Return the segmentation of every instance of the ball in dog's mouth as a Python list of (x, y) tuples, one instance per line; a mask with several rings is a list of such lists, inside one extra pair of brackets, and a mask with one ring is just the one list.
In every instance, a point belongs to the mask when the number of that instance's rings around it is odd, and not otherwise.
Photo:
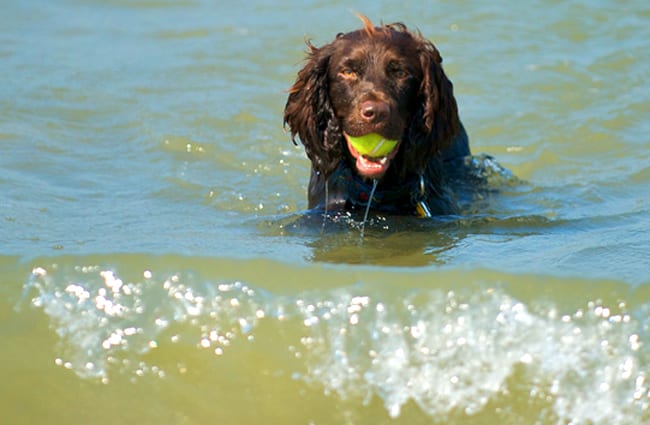
[(389, 140), (376, 133), (371, 133), (360, 136), (351, 136), (344, 132), (350, 153), (356, 160), (356, 167), (359, 174), (365, 177), (376, 179), (381, 178), (388, 168), (392, 159), (397, 153), (399, 144), (399, 140)]

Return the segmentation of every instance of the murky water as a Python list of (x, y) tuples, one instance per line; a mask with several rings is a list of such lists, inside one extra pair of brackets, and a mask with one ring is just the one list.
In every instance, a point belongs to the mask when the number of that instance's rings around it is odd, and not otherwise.
[(417, 3), (362, 2), (351, 7), (378, 21), (405, 21), (439, 46), (476, 154), (489, 153), (514, 174), (492, 174), (495, 192), (467, 208), (466, 215), (425, 220), (371, 215), (361, 240), (359, 217), (305, 215), (309, 165), (301, 148), (293, 146), (281, 126), (286, 92), (301, 64), (305, 36), (318, 45), (359, 24), (346, 2), (276, 4), (254, 1), (231, 7), (204, 1), (7, 2), (0, 17), (0, 237), (0, 408), (3, 424), (62, 423), (251, 424), (260, 422), (292, 424), (638, 424), (650, 421), (650, 169), (649, 112), (650, 8), (639, 2)]

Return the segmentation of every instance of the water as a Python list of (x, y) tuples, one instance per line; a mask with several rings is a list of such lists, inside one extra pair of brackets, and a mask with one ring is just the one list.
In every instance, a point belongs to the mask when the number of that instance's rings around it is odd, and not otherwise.
[(0, 230), (0, 422), (10, 424), (63, 423), (251, 424), (261, 422), (291, 424), (650, 424), (650, 168), (648, 67), (650, 8), (638, 2), (441, 2), (400, 5), (381, 0), (352, 6), (377, 21), (403, 21), (434, 41), (441, 50), (475, 154), (488, 153), (514, 174), (503, 173), (485, 156), (475, 159), (498, 191), (468, 206), (465, 215), (427, 219), (370, 215), (363, 228), (363, 216), (304, 214), (309, 165), (301, 148), (294, 147), (280, 125), (286, 93), (300, 65), (306, 36), (319, 45), (360, 24), (344, 2), (249, 2), (233, 7), (202, 1), (33, 2), (7, 1), (0, 16)]

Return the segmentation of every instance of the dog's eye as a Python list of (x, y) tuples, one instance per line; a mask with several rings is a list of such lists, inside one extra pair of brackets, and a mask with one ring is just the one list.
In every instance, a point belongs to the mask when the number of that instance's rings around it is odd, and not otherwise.
[(340, 75), (347, 79), (351, 79), (356, 78), (357, 75), (355, 71), (350, 68), (344, 68), (340, 71)]
[(409, 74), (405, 69), (399, 68), (393, 68), (392, 70), (391, 68), (391, 73), (395, 78), (402, 79), (406, 78)]
[(390, 61), (386, 67), (386, 74), (392, 78), (397, 79), (403, 79), (407, 78), (410, 74), (406, 65), (397, 61)]

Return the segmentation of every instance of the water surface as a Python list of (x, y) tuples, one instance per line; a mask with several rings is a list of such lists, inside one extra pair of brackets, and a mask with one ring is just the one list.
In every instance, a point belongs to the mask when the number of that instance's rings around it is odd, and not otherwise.
[[(8, 424), (57, 423), (253, 424), (262, 421), (287, 424), (638, 424), (650, 421), (650, 186), (649, 95), (650, 8), (637, 2), (439, 2), (399, 5), (389, 2), (249, 2), (229, 7), (206, 1), (46, 1), (7, 2), (0, 17), (0, 239), (0, 410)], [(517, 177), (494, 174), (495, 191), (462, 216), (421, 219), (372, 216), (361, 240), (358, 221), (342, 215), (325, 220), (305, 213), (309, 165), (302, 148), (293, 146), (281, 125), (286, 92), (302, 62), (305, 37), (318, 45), (360, 25), (350, 8), (383, 22), (402, 21), (419, 30), (441, 50), (475, 154), (489, 153)]]

